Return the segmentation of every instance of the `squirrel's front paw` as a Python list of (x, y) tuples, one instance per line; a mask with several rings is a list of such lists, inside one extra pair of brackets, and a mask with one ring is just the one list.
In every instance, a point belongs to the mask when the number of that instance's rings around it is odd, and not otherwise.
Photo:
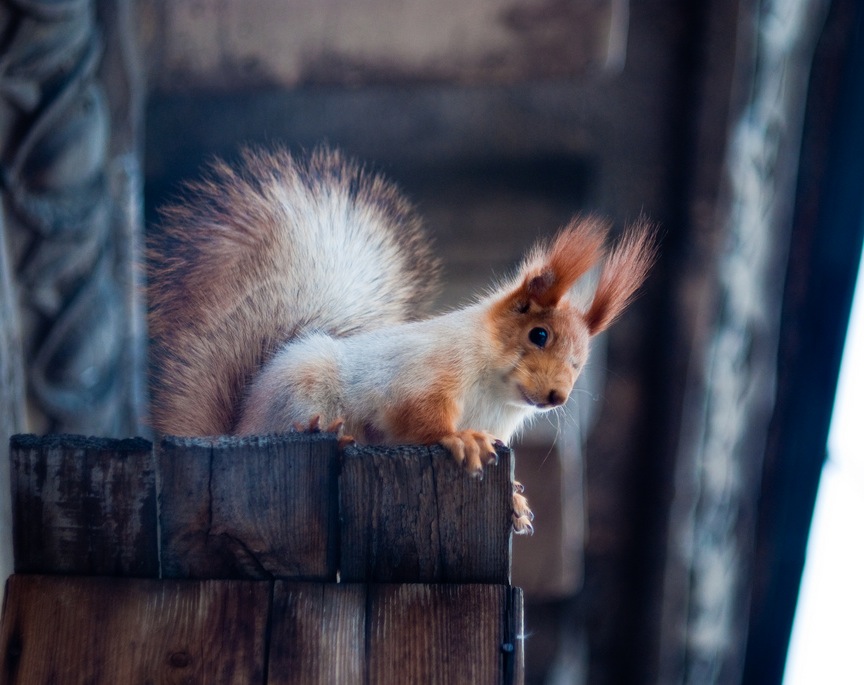
[(482, 431), (464, 430), (447, 435), (440, 439), (439, 444), (449, 451), (459, 464), (464, 466), (467, 472), (472, 476), (482, 478), (483, 468), (487, 464), (497, 462), (497, 454), (494, 446), (502, 443), (490, 434)]
[(524, 488), (521, 483), (513, 481), (513, 499), (512, 499), (513, 513), (512, 517), (514, 533), (519, 534), (533, 534), (534, 530), (532, 523), (534, 516), (527, 504), (527, 501), (523, 494)]

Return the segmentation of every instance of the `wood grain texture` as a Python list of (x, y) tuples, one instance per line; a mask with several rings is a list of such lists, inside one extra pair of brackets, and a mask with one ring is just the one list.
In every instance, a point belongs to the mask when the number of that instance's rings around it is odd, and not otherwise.
[(504, 447), (499, 452), (499, 465), (486, 467), (484, 480), (470, 478), (441, 447), (408, 447), (388, 448), (355, 446), (345, 450), (340, 488), (341, 534), (341, 579), (347, 582), (466, 582), (509, 583), (512, 497), (512, 453)]
[(520, 590), (500, 585), (400, 584), (353, 584), (218, 580), (163, 580), (16, 575), (9, 579), (0, 633), (0, 685), (62, 684), (231, 683), (351, 685), (355, 683), (509, 684), (522, 682), (522, 596)]
[(3, 664), (0, 673), (0, 684), (55, 685), (103, 685), (159, 683), (194, 683), (223, 684), (264, 683), (265, 670), (265, 643), (271, 584), (240, 581), (160, 581), (149, 579), (123, 579), (32, 576), (14, 576), (9, 579), (0, 637)]
[(333, 683), (348, 685), (365, 683), (366, 638), (366, 587), (358, 584), (291, 583), (278, 581), (274, 585), (273, 614), (269, 654), (268, 685), (329, 685)]
[(10, 440), (12, 471), (15, 567), (17, 572), (70, 573), (97, 575), (154, 576), (158, 573), (155, 481), (151, 442), (141, 439), (116, 440), (63, 435), (40, 438), (30, 435), (17, 435)]
[[(509, 583), (512, 463), (510, 451), (501, 449), (499, 465), (487, 467), (484, 481), (471, 478), (440, 448), (350, 448), (340, 456), (333, 436), (293, 435), (250, 438), (163, 438), (154, 458), (150, 443), (141, 439), (121, 441), (69, 436), (18, 436), (12, 441), (17, 572), (192, 578), (335, 580), (339, 571), (343, 580), (357, 582), (478, 582)], [(159, 502), (159, 524), (157, 533), (157, 493)]]
[(333, 435), (293, 435), (240, 438), (164, 438), (159, 444), (158, 454), (162, 576), (167, 577), (216, 578), (254, 578), (288, 577), (296, 579), (335, 579), (337, 570), (338, 488), (339, 453)]
[(521, 594), (503, 585), (459, 585), (387, 584), (369, 586), (368, 633), (368, 683), (469, 683), (473, 685), (521, 682), (521, 629)]

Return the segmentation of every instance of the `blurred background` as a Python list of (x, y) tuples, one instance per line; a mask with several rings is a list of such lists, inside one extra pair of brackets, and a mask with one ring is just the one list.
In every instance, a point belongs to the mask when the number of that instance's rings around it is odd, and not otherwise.
[[(243, 144), (284, 145), (299, 151), (324, 143), (339, 147), (396, 180), (419, 207), (446, 263), (441, 309), (464, 301), (514, 266), (527, 246), (580, 211), (607, 215), (619, 230), (643, 214), (661, 226), (661, 257), (639, 301), (592, 350), (592, 360), (566, 412), (540, 421), (517, 444), (517, 474), (537, 515), (535, 536), (514, 540), (513, 583), (526, 589), (526, 680), (530, 683), (782, 683), (831, 418), (864, 231), (864, 5), (854, 0), (202, 0), (8, 0), (0, 6), (0, 175), (3, 203), (0, 250), (0, 467), (0, 572), (10, 573), (7, 437), (16, 432), (66, 432), (113, 436), (147, 434), (145, 305), (137, 260), (145, 231), (158, 230), (157, 209), (214, 154), (231, 160)], [(853, 654), (864, 633), (860, 593), (808, 571), (808, 586), (840, 588), (833, 599), (850, 623), (830, 617), (828, 629), (803, 615), (795, 625), (796, 644), (819, 645), (815, 674), (792, 682), (863, 682), (860, 668), (829, 676), (825, 664)], [(822, 501), (864, 502), (860, 432), (830, 465), (840, 488)], [(848, 507), (826, 520), (840, 554), (860, 549), (861, 508)], [(845, 401), (848, 416), (861, 417), (861, 396)], [(830, 575), (849, 561), (823, 562)]]

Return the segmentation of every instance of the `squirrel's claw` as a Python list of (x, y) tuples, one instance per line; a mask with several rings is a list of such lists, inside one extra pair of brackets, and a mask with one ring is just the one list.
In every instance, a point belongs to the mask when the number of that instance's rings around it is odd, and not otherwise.
[(343, 435), (338, 438), (338, 448), (341, 450), (356, 443), (356, 439), (352, 436), (348, 435)]
[(296, 432), (315, 433), (321, 432), (320, 424), (321, 420), (320, 415), (314, 415), (305, 427), (301, 422), (294, 422), (293, 427)]
[(513, 486), (513, 515), (512, 513), (513, 529), (515, 534), (529, 534), (533, 535), (534, 529), (532, 523), (534, 515), (527, 504), (527, 499), (520, 493), (524, 492), (524, 488), (521, 483), (514, 481)]
[(439, 444), (449, 451), (457, 462), (464, 467), (469, 474), (474, 477), (482, 478), (483, 467), (491, 463), (496, 463), (498, 458), (495, 445), (497, 441), (495, 437), (483, 431), (463, 430), (445, 436), (439, 440)]
[(326, 428), (321, 428), (321, 415), (315, 415), (306, 426), (298, 422), (293, 423), (293, 427), (296, 432), (307, 433), (318, 433), (322, 432), (330, 433), (334, 433), (338, 435), (338, 444), (339, 450), (345, 447), (353, 444), (357, 441), (352, 436), (344, 435), (339, 435), (340, 434), (345, 422), (343, 418), (338, 418), (329, 423)]
[(337, 418), (329, 424), (325, 430), (325, 432), (332, 433), (339, 433), (344, 425), (345, 421), (343, 418)]

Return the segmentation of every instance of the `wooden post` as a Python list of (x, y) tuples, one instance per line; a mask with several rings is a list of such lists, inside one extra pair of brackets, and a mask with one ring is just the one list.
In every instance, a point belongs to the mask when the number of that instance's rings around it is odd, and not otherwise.
[[(471, 479), (441, 448), (350, 448), (341, 454), (334, 435), (293, 434), (244, 438), (163, 438), (155, 453), (146, 439), (115, 440), (65, 436), (17, 436), (12, 440), (16, 575), (9, 580), (0, 633), (0, 684), (170, 682), (308, 684), (398, 682), (506, 684), (522, 682), (522, 594), (509, 585), (512, 455), (504, 448), (484, 479)], [(364, 582), (338, 583), (341, 574)]]

